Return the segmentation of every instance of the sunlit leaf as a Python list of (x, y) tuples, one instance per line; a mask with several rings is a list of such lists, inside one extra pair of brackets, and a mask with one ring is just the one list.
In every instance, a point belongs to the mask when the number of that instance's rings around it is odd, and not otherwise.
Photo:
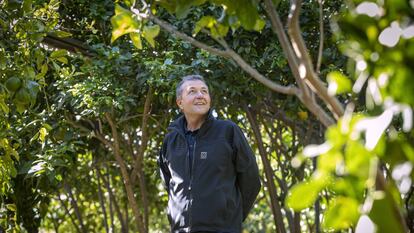
[(68, 59), (65, 57), (59, 57), (55, 59), (65, 64), (68, 64)]
[(222, 37), (226, 36), (228, 32), (229, 28), (229, 27), (222, 24), (218, 22), (217, 21), (214, 17), (210, 16), (203, 16), (196, 24), (196, 25), (193, 32), (193, 36), (195, 36), (198, 32), (204, 28), (209, 28), (210, 30), (211, 36), (215, 38)]
[(61, 38), (64, 38), (72, 36), (72, 33), (64, 31), (61, 31), (60, 30), (52, 32), (57, 36)]
[(6, 114), (10, 113), (9, 112), (9, 107), (7, 105), (4, 101), (4, 99), (0, 99), (0, 109)]
[(133, 17), (133, 13), (126, 9), (125, 9), (118, 5), (116, 5), (115, 8), (115, 14), (111, 19), (111, 23), (113, 28), (112, 33), (111, 41), (112, 43), (121, 36), (132, 32), (137, 32), (141, 25), (141, 23)]
[(206, 28), (211, 28), (216, 22), (215, 18), (211, 16), (204, 16), (198, 21), (197, 21), (196, 25), (193, 31), (193, 35), (199, 34), (197, 33), (203, 28), (208, 27)]
[(131, 39), (131, 40), (136, 48), (141, 49), (142, 49), (142, 43), (140, 34), (136, 33), (131, 33), (129, 34)]
[(337, 71), (333, 71), (327, 75), (328, 85), (329, 83), (328, 90), (329, 94), (332, 95), (345, 93), (351, 91), (352, 87), (350, 79), (345, 76), (341, 73)]
[(61, 49), (59, 50), (53, 51), (50, 56), (52, 58), (56, 58), (63, 57), (67, 55), (67, 51), (63, 49)]
[(287, 198), (286, 202), (287, 206), (295, 210), (295, 211), (299, 211), (307, 208), (314, 204), (318, 195), (320, 191), (323, 187), (319, 184), (313, 180), (311, 180), (308, 182), (300, 183), (294, 186), (291, 190)]
[(333, 229), (337, 230), (349, 228), (351, 226), (355, 225), (360, 216), (359, 209), (359, 203), (355, 199), (346, 197), (337, 197), (333, 202), (328, 208), (326, 212), (324, 221), (323, 222), (323, 227), (326, 229)]
[(39, 138), (42, 143), (46, 142), (45, 141), (45, 139), (48, 134), (48, 130), (44, 127), (42, 127), (39, 131)]
[(6, 208), (11, 211), (16, 211), (17, 209), (15, 204), (6, 204)]

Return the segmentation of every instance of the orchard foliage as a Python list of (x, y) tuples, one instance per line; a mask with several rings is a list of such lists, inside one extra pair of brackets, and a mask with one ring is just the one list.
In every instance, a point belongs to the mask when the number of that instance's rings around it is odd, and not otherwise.
[[(410, 79), (413, 74), (412, 62), (414, 53), (413, 32), (413, 3), (406, 1), (361, 1), (349, 2), (334, 24), (337, 35), (338, 46), (349, 59), (346, 72), (351, 78), (344, 75), (341, 67), (327, 75), (327, 91), (311, 82), (319, 77), (306, 76), (308, 72), (314, 72), (311, 59), (304, 54), (308, 53), (297, 30), (297, 19), (301, 1), (292, 1), (289, 19), (288, 28), (291, 44), (300, 63), (295, 72), (294, 61), (289, 60), (293, 73), (298, 72), (301, 78), (308, 79), (309, 83), (305, 83), (327, 106), (336, 119), (335, 123), (324, 121), (322, 115), (310, 108), (306, 101), (302, 101), (328, 128), (325, 134), (325, 143), (319, 146), (309, 145), (291, 163), (298, 168), (305, 158), (319, 156), (317, 160), (317, 168), (309, 180), (294, 187), (287, 199), (287, 205), (295, 210), (300, 211), (313, 205), (322, 191), (332, 194), (332, 198), (328, 201), (323, 223), (324, 230), (338, 230), (355, 227), (359, 233), (371, 228), (370, 231), (387, 232), (391, 229), (396, 232), (408, 232), (406, 220), (412, 217), (412, 208), (411, 204), (414, 148), (412, 128), (413, 120), (413, 83)], [(273, 27), (278, 27), (279, 14), (268, 9), (276, 6), (271, 1), (257, 2), (248, 0), (248, 4), (237, 4), (233, 1), (172, 1), (166, 2), (160, 1), (149, 6), (145, 4), (141, 11), (131, 8), (140, 22), (153, 21), (167, 31), (192, 44), (220, 56), (231, 58), (248, 73), (263, 83), (251, 69), (256, 69), (241, 62), (239, 56), (229, 53), (233, 49), (227, 43), (235, 38), (229, 36), (229, 26), (232, 30), (232, 35), (241, 26), (247, 30), (261, 31), (265, 24), (257, 10), (262, 6), (267, 12)], [(185, 18), (192, 8), (207, 4), (222, 10), (221, 17), (206, 15), (195, 21), (192, 37), (184, 34), (167, 23), (157, 18), (157, 4), (179, 19)], [(196, 36), (202, 29), (210, 29), (206, 32), (225, 50), (219, 51), (212, 46), (203, 44), (202, 39), (197, 40)], [(345, 112), (337, 104), (335, 95), (340, 95), (346, 108)], [(283, 47), (284, 41), (283, 32), (275, 30)], [(305, 93), (306, 87), (300, 86), (301, 81), (297, 81), (300, 88)], [(276, 92), (286, 93), (282, 88), (278, 89), (274, 88)], [(394, 214), (385, 216), (384, 211)], [(285, 54), (289, 55), (288, 49), (284, 49)], [(252, 14), (245, 14), (248, 10)]]
[(0, 6), (0, 232), (37, 232), (41, 229), (64, 232), (167, 232), (168, 228), (165, 207), (168, 198), (157, 173), (156, 158), (169, 122), (180, 114), (175, 107), (174, 86), (182, 76), (194, 73), (204, 75), (209, 82), (215, 110), (219, 118), (231, 119), (242, 127), (257, 156), (264, 184), (254, 209), (244, 224), (245, 232), (348, 232), (406, 232), (414, 227), (413, 175), (414, 149), (412, 124), (413, 94), (413, 17), (414, 7), (412, 1), (354, 1), (194, 0), (117, 1), (105, 0), (42, 1), (38, 0), (3, 0)]

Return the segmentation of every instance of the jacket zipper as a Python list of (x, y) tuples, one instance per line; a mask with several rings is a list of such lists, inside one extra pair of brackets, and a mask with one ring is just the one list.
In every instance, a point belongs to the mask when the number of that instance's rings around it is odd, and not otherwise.
[(189, 212), (189, 230), (191, 233), (192, 221), (192, 204), (193, 200), (192, 191), (193, 173), (196, 150), (196, 140), (195, 138), (194, 145), (192, 159), (192, 165), (190, 171), (190, 181), (188, 191), (189, 189), (190, 195)]

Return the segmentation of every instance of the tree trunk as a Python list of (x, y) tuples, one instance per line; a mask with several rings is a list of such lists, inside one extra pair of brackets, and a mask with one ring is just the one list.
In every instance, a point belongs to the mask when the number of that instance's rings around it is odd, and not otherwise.
[(105, 116), (111, 128), (113, 140), (114, 140), (113, 145), (113, 150), (115, 158), (121, 170), (121, 174), (123, 178), (124, 184), (127, 194), (128, 200), (131, 206), (134, 215), (137, 228), (140, 233), (147, 233), (144, 222), (136, 201), (132, 185), (130, 181), (130, 177), (125, 163), (121, 155), (119, 144), (119, 138), (118, 134), (117, 127), (110, 114), (106, 112)]

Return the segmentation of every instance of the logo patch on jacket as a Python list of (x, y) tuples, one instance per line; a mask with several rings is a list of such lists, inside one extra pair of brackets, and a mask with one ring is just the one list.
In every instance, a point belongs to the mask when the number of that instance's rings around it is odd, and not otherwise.
[(207, 159), (207, 152), (201, 152), (200, 157), (200, 159)]

